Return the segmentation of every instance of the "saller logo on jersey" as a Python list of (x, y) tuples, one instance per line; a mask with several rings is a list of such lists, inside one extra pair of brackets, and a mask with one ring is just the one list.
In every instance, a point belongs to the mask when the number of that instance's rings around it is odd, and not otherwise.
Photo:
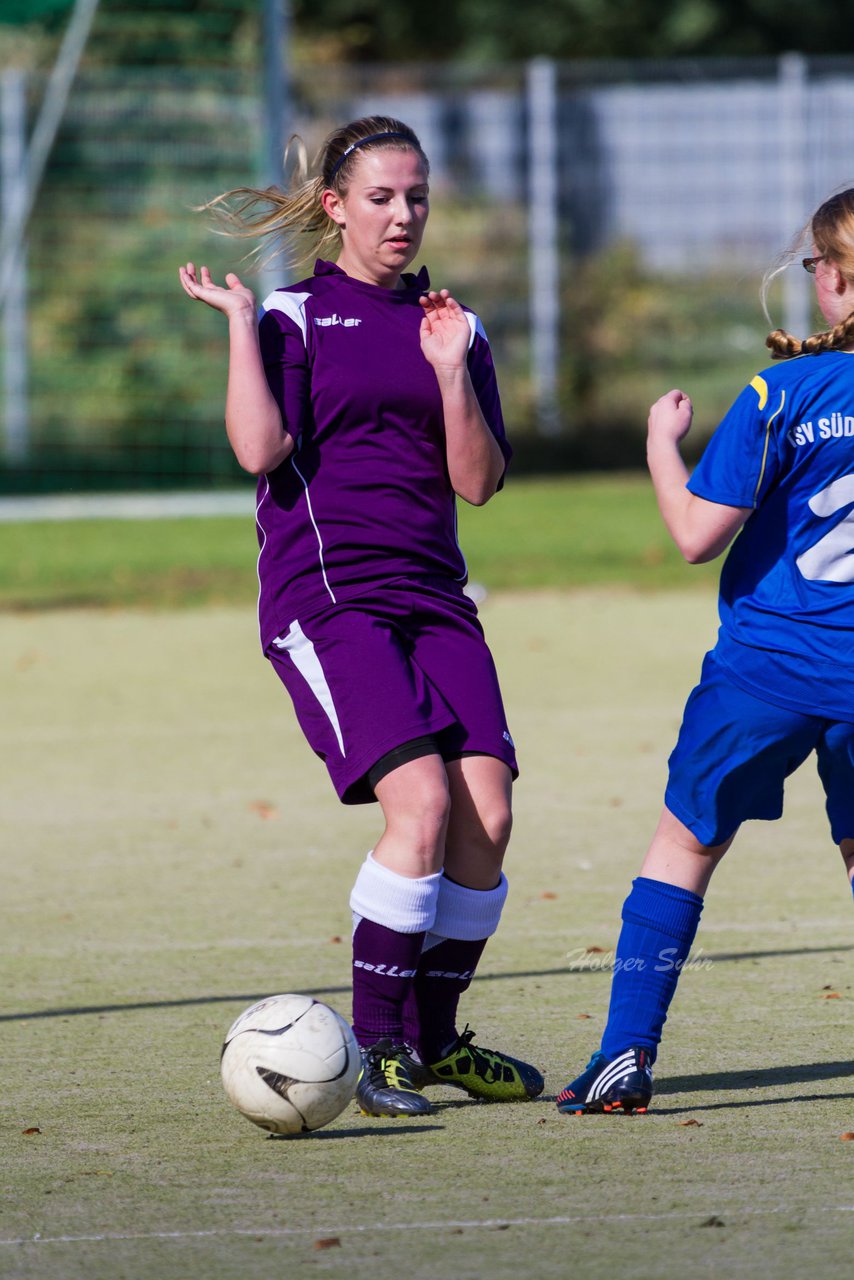
[(313, 317), (315, 325), (322, 327), (336, 326), (351, 327), (359, 326), (362, 322), (360, 318), (342, 318), (336, 313), (329, 317)]

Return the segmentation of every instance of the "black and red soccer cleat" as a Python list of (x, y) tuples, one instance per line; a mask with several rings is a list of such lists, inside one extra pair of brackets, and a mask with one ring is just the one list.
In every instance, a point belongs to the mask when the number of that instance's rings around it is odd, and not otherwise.
[(601, 1052), (595, 1052), (583, 1073), (558, 1093), (555, 1103), (560, 1112), (577, 1114), (623, 1112), (628, 1114), (646, 1112), (652, 1096), (652, 1058), (648, 1048), (632, 1047), (609, 1059)]

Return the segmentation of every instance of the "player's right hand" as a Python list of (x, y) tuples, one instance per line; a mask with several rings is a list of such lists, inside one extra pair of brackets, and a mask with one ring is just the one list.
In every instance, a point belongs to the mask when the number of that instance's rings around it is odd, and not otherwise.
[(213, 308), (229, 316), (249, 311), (254, 317), (257, 307), (256, 299), (252, 291), (242, 283), (236, 274), (228, 273), (225, 278), (225, 287), (218, 285), (213, 281), (209, 269), (203, 265), (197, 275), (196, 268), (191, 261), (179, 268), (179, 280), (184, 290), (191, 298), (202, 301)]

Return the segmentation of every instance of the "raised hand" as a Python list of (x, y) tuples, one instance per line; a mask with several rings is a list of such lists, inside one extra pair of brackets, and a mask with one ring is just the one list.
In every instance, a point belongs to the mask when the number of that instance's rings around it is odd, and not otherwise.
[(465, 364), (471, 333), (465, 312), (446, 290), (431, 291), (421, 296), (420, 302), (424, 312), (420, 328), (421, 349), (425, 357), (434, 368), (460, 367)]
[(687, 435), (691, 427), (693, 415), (693, 407), (690, 399), (680, 389), (673, 389), (658, 399), (650, 409), (648, 422), (649, 438), (677, 443)]
[(236, 274), (228, 273), (225, 278), (225, 287), (215, 284), (207, 266), (201, 266), (198, 276), (193, 262), (189, 262), (184, 266), (180, 267), (178, 272), (181, 285), (190, 298), (201, 301), (228, 316), (235, 315), (246, 310), (254, 315), (257, 305), (253, 292), (241, 282)]

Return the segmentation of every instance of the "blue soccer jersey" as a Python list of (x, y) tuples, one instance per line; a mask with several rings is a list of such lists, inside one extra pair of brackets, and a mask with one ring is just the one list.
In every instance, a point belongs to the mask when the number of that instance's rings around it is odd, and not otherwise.
[(827, 352), (773, 366), (755, 377), (741, 393), (714, 434), (687, 486), (694, 494), (717, 503), (753, 509), (724, 562), (720, 585), (720, 630), (716, 655), (740, 686), (778, 705), (835, 719), (854, 721), (854, 353)]

